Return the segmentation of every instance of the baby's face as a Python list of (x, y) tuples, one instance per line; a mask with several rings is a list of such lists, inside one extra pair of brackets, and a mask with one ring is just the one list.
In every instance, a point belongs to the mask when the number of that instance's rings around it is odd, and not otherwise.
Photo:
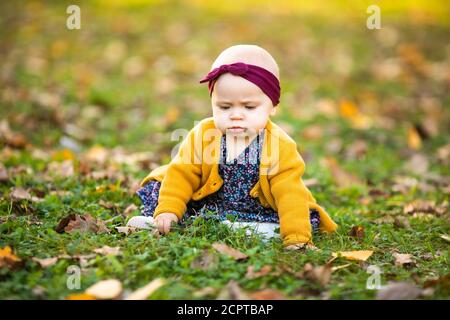
[(258, 130), (265, 128), (270, 116), (275, 114), (276, 110), (269, 97), (265, 95), (259, 87), (241, 77), (226, 73), (219, 77), (215, 84), (211, 99), (213, 111), (213, 116), (216, 128), (220, 129), (224, 133), (239, 136), (253, 136), (259, 133)]

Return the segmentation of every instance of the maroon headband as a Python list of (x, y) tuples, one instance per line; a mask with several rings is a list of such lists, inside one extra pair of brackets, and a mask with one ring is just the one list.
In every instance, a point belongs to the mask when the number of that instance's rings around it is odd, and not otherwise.
[(274, 106), (278, 105), (281, 91), (279, 82), (276, 76), (267, 70), (261, 67), (241, 62), (230, 64), (224, 64), (208, 73), (199, 83), (209, 82), (208, 87), (211, 95), (212, 94), (215, 82), (221, 75), (228, 72), (234, 75), (240, 76), (245, 79), (257, 85), (271, 100)]

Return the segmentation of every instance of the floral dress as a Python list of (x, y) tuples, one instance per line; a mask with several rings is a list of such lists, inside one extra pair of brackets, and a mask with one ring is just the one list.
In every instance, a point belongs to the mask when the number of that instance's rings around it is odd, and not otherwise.
[[(192, 200), (187, 203), (187, 208), (185, 213), (183, 219), (194, 216), (224, 220), (252, 222), (262, 222), (279, 223), (279, 218), (277, 213), (273, 209), (262, 206), (258, 199), (250, 196), (250, 191), (259, 179), (260, 156), (264, 138), (264, 131), (255, 138), (240, 155), (231, 161), (227, 161), (226, 138), (224, 134), (221, 139), (221, 155), (219, 165), (219, 173), (223, 181), (222, 187), (216, 192), (204, 198), (197, 201)], [(151, 181), (136, 192), (143, 204), (142, 213), (145, 216), (152, 216), (157, 205), (161, 183), (157, 181)], [(319, 214), (316, 210), (310, 209), (310, 221), (314, 231), (318, 229), (320, 221)]]

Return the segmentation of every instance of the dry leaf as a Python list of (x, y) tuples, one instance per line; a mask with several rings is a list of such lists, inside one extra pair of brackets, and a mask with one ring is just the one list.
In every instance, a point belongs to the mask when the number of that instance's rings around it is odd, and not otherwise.
[(248, 279), (254, 279), (268, 275), (272, 271), (272, 267), (269, 265), (264, 265), (260, 270), (255, 272), (254, 270), (254, 266), (248, 266), (246, 275), (244, 276)]
[(47, 172), (48, 174), (57, 176), (65, 178), (70, 177), (74, 175), (74, 168), (73, 161), (71, 160), (65, 160), (62, 162), (58, 162), (54, 161), (49, 163), (47, 167)]
[(219, 261), (218, 257), (214, 253), (210, 252), (206, 249), (201, 255), (197, 257), (191, 262), (190, 267), (194, 269), (208, 270), (212, 269), (216, 267)]
[(376, 297), (377, 300), (410, 300), (415, 299), (421, 295), (421, 290), (415, 286), (409, 283), (400, 282), (396, 283), (392, 283), (386, 286), (379, 290)]
[(202, 297), (212, 295), (216, 293), (217, 289), (212, 287), (206, 287), (194, 292), (193, 295), (195, 297), (201, 298)]
[(103, 255), (117, 255), (121, 254), (120, 247), (114, 247), (104, 246), (101, 248), (99, 248), (92, 250), (96, 253)]
[(124, 211), (123, 214), (124, 216), (128, 216), (129, 215), (135, 211), (139, 209), (138, 208), (135, 204), (130, 204), (132, 205), (127, 206)]
[(119, 297), (122, 292), (122, 285), (120, 281), (115, 279), (107, 279), (109, 280), (104, 280), (97, 283), (88, 288), (85, 293), (93, 296), (97, 299), (115, 299)]
[(94, 220), (94, 218), (89, 214), (83, 215), (85, 216), (74, 215), (74, 219), (70, 218), (67, 224), (63, 230), (68, 233), (76, 231), (85, 232), (93, 232), (98, 234), (103, 233), (109, 233), (109, 230), (101, 219)]
[(440, 237), (448, 242), (450, 242), (450, 237), (447, 235), (440, 235)]
[(11, 200), (17, 200), (15, 201), (24, 200), (31, 200), (31, 196), (28, 192), (28, 191), (20, 187), (15, 187), (17, 188), (13, 188), (11, 194), (10, 192), (10, 196)]
[(11, 248), (10, 246), (6, 246), (6, 247), (0, 249), (0, 268), (1, 268), (5, 267), (11, 270), (17, 269), (23, 265), (22, 260), (13, 253)]
[(410, 229), (411, 227), (408, 218), (407, 218), (403, 216), (396, 216), (394, 220), (394, 226), (398, 228)]
[(333, 252), (332, 255), (335, 258), (342, 257), (348, 259), (348, 260), (365, 261), (373, 254), (373, 251), (367, 250), (361, 250), (359, 251), (358, 251), (336, 252), (338, 253)]
[(32, 260), (40, 264), (42, 268), (46, 268), (51, 266), (57, 263), (58, 259), (58, 257), (54, 257), (41, 259), (33, 257)]
[(159, 279), (155, 279), (145, 286), (135, 291), (129, 295), (127, 297), (125, 300), (145, 300), (157, 290), (166, 283), (164, 279), (157, 278)]
[(248, 294), (242, 290), (238, 284), (235, 280), (230, 280), (226, 286), (219, 294), (217, 298), (217, 300), (249, 300), (250, 298)]
[(311, 264), (310, 263), (306, 263), (303, 270), (303, 275), (305, 278), (324, 286), (328, 284), (331, 278), (332, 269), (330, 263), (327, 263), (326, 265), (315, 267)]
[(120, 233), (125, 233), (123, 234), (127, 235), (136, 231), (137, 229), (132, 227), (128, 227), (124, 226), (125, 227), (116, 227), (116, 230)]
[(335, 182), (339, 187), (344, 188), (350, 187), (356, 184), (364, 184), (354, 175), (349, 173), (342, 169), (335, 158), (330, 157), (324, 159), (324, 163), (326, 167), (330, 170)]
[(265, 289), (255, 292), (249, 293), (249, 297), (252, 299), (257, 300), (285, 300), (287, 299), (284, 294), (279, 291), (275, 289), (271, 289), (267, 288), (269, 289)]
[(422, 146), (422, 140), (419, 134), (413, 125), (408, 128), (407, 139), (408, 145), (411, 149), (415, 150), (419, 150)]
[(243, 260), (248, 258), (249, 257), (245, 254), (239, 251), (224, 244), (218, 243), (217, 242), (212, 244), (212, 247), (221, 253), (232, 257), (233, 259), (238, 260)]
[(349, 267), (351, 264), (349, 264), (351, 263), (339, 266), (332, 267), (332, 272), (342, 269)]
[(353, 226), (349, 232), (348, 235), (352, 237), (359, 238), (357, 239), (362, 240), (364, 237), (364, 227), (360, 226)]
[(393, 255), (395, 258), (395, 264), (396, 266), (400, 266), (411, 267), (415, 265), (415, 262), (413, 257), (411, 254), (407, 254), (393, 253)]
[(81, 294), (72, 294), (66, 297), (66, 300), (96, 300), (96, 297), (92, 295), (84, 293), (79, 293)]
[(5, 182), (9, 181), (9, 174), (7, 170), (1, 162), (0, 165), (0, 182)]

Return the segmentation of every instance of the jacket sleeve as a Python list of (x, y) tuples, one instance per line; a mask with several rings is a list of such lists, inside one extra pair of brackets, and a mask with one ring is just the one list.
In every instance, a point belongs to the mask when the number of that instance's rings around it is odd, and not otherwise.
[(159, 193), (158, 204), (155, 210), (153, 218), (160, 214), (169, 212), (176, 214), (180, 220), (186, 210), (186, 205), (192, 197), (194, 191), (198, 189), (201, 181), (201, 156), (197, 150), (201, 149), (201, 136), (198, 136), (199, 126), (193, 128), (182, 142), (176, 155), (169, 164), (165, 175), (162, 181)]
[(308, 201), (310, 198), (310, 193), (302, 181), (302, 177), (305, 170), (305, 164), (297, 150), (295, 143), (288, 143), (280, 152), (277, 172), (269, 177), (271, 192), (274, 198), (277, 208), (280, 220), (280, 232), (285, 246), (292, 244), (307, 243), (311, 241), (311, 226), (309, 216), (309, 210)]

